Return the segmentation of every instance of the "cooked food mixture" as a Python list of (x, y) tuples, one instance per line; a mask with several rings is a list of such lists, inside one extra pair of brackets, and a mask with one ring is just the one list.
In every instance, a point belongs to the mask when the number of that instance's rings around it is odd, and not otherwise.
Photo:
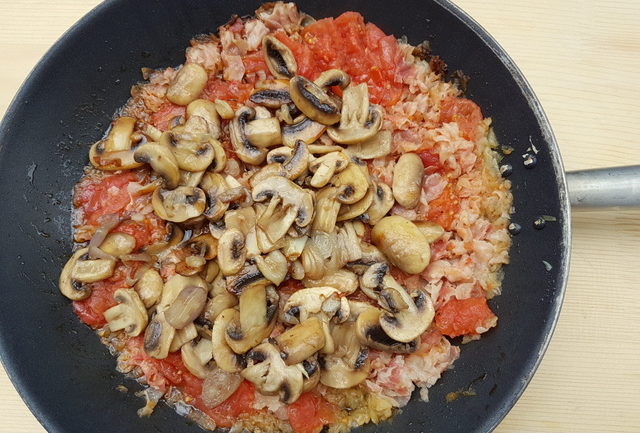
[(62, 271), (59, 286), (81, 321), (93, 328), (118, 358), (118, 369), (146, 385), (141, 416), (148, 416), (161, 398), (205, 428), (296, 433), (345, 432), (354, 427), (392, 417), (417, 388), (421, 397), (457, 359), (460, 349), (450, 339), (473, 340), (496, 325), (497, 319), (486, 300), (500, 293), (501, 265), (508, 263), (510, 184), (499, 175), (491, 122), (475, 103), (461, 96), (458, 79), (445, 79), (444, 64), (423, 44), (416, 48), (383, 32), (355, 11), (316, 21), (289, 3), (264, 4), (253, 17), (234, 18), (215, 34), (193, 38), (182, 66), (142, 71), (146, 81), (133, 87), (130, 99), (117, 114), (104, 138), (88, 148), (90, 165), (74, 190), (74, 238), (77, 248)]

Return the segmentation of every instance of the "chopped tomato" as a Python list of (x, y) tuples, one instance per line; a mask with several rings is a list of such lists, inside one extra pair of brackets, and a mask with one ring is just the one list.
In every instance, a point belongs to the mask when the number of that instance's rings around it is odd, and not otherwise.
[(196, 400), (195, 406), (212, 418), (218, 427), (230, 428), (237, 419), (239, 415), (256, 412), (253, 408), (253, 404), (255, 400), (255, 386), (251, 383), (247, 381), (243, 381), (235, 392), (229, 398), (219, 405), (213, 408), (209, 408), (205, 406), (201, 399)]
[(456, 196), (453, 185), (450, 183), (445, 188), (439, 196), (433, 200), (429, 202), (429, 210), (426, 216), (427, 220), (435, 222), (447, 230), (451, 230), (454, 219), (459, 210), (459, 200)]
[(269, 70), (266, 64), (262, 50), (260, 50), (250, 54), (245, 55), (242, 59), (244, 66), (245, 70), (245, 74), (252, 74), (257, 72), (262, 71), (269, 77), (271, 75)]
[(114, 273), (110, 278), (90, 284), (91, 294), (88, 298), (80, 301), (73, 301), (73, 307), (74, 311), (81, 321), (91, 327), (96, 328), (106, 325), (106, 321), (103, 314), (106, 310), (118, 304), (113, 298), (115, 291), (124, 287), (128, 287), (125, 283), (125, 279), (129, 276), (133, 276), (139, 267), (138, 261), (126, 264), (121, 263), (116, 266)]
[(90, 178), (83, 178), (76, 188), (73, 202), (74, 206), (81, 208), (84, 218), (84, 223), (92, 225), (98, 225), (98, 219), (102, 216), (109, 214), (120, 214), (129, 203), (131, 199), (127, 187), (129, 182), (135, 182), (137, 179), (135, 173), (129, 171), (118, 174), (110, 175), (98, 180)]
[[(149, 221), (138, 222), (140, 221), (126, 220), (121, 223), (111, 231), (114, 232), (128, 234), (134, 237), (136, 241), (136, 246), (134, 251), (140, 249), (140, 248), (149, 244), (154, 230)], [(150, 218), (155, 218), (155, 213), (154, 216), (150, 216)]]
[(371, 102), (387, 106), (392, 105), (399, 100), (402, 92), (402, 84), (395, 79), (401, 60), (397, 42), (393, 36), (388, 36), (372, 23), (365, 24), (362, 15), (354, 12), (347, 12), (334, 19), (330, 18), (322, 19), (306, 27), (301, 34), (302, 40), (293, 40), (283, 32), (276, 33), (276, 37), (291, 49), (297, 62), (299, 74), (313, 80), (323, 71), (333, 68), (341, 69), (348, 73), (354, 83), (368, 83)]
[(221, 99), (226, 101), (236, 108), (244, 103), (249, 97), (253, 88), (253, 84), (238, 82), (240, 81), (226, 81), (213, 77), (208, 82), (203, 92), (204, 97), (212, 101), (216, 99)]
[(432, 174), (438, 172), (442, 172), (443, 168), (441, 164), (439, 155), (428, 150), (418, 152), (418, 156), (421, 158), (424, 168), (425, 174)]
[(151, 118), (151, 122), (154, 126), (162, 131), (169, 129), (169, 125), (172, 119), (179, 116), (184, 116), (186, 112), (186, 107), (177, 105), (170, 102), (165, 102), (158, 110), (158, 111), (152, 114)]
[(463, 335), (477, 334), (476, 329), (480, 327), (488, 328), (492, 326), (496, 318), (495, 314), (490, 310), (484, 297), (476, 297), (460, 300), (453, 298), (436, 311), (435, 318), (435, 322), (436, 326), (441, 333), (450, 337), (455, 337)]
[(475, 139), (476, 130), (483, 118), (480, 107), (472, 101), (465, 98), (453, 97), (447, 97), (441, 102), (440, 113), (440, 121), (443, 123), (456, 122), (462, 134), (465, 138), (470, 140)]
[(310, 392), (305, 392), (294, 402), (287, 407), (289, 421), (293, 430), (297, 433), (319, 433), (325, 425), (335, 422), (337, 409), (323, 398), (317, 394)]

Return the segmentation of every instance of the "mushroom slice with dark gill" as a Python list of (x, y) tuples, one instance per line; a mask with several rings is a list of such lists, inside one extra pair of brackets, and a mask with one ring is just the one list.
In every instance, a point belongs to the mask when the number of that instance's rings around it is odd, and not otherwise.
[(229, 347), (236, 353), (241, 354), (245, 353), (257, 345), (264, 339), (268, 337), (276, 324), (278, 303), (279, 297), (276, 290), (271, 286), (266, 287), (264, 286), (254, 285), (243, 290), (239, 297), (239, 314), (236, 320), (231, 321), (226, 331), (225, 339)]
[(332, 336), (335, 343), (336, 349), (333, 354), (329, 355), (320, 356), (321, 373), (320, 382), (326, 386), (339, 389), (344, 389), (353, 387), (363, 382), (368, 376), (370, 369), (370, 362), (368, 358), (369, 351), (367, 347), (361, 345), (356, 335), (356, 326), (355, 322), (347, 322), (333, 327)]
[(132, 289), (119, 289), (114, 292), (114, 300), (119, 304), (110, 308), (104, 312), (104, 317), (108, 324), (111, 331), (116, 331), (123, 330), (129, 337), (136, 337), (144, 330), (148, 322), (148, 318), (147, 311), (136, 291)]
[(267, 150), (256, 146), (247, 138), (246, 131), (247, 124), (255, 118), (256, 112), (254, 108), (243, 106), (236, 111), (234, 118), (229, 125), (229, 129), (232, 146), (238, 157), (244, 162), (254, 165), (258, 165), (262, 163), (266, 156)]
[(241, 373), (242, 377), (255, 384), (260, 393), (267, 395), (278, 395), (282, 403), (289, 404), (295, 402), (301, 394), (303, 387), (303, 370), (299, 365), (288, 366), (281, 358), (278, 349), (270, 343), (263, 343), (256, 347), (247, 354), (248, 359), (247, 366)]
[(180, 173), (177, 160), (173, 153), (168, 147), (155, 143), (150, 142), (138, 147), (134, 153), (134, 158), (137, 162), (149, 164), (155, 173), (164, 179), (166, 189), (173, 189), (177, 187), (180, 179)]
[(314, 143), (326, 130), (327, 126), (321, 123), (315, 121), (307, 117), (301, 117), (303, 118), (293, 124), (282, 126), (282, 140), (284, 145), (288, 147), (293, 147), (298, 140), (301, 140), (308, 144)]
[(218, 367), (227, 372), (232, 373), (240, 372), (245, 366), (245, 359), (243, 355), (235, 353), (228, 345), (226, 341), (226, 331), (230, 324), (238, 321), (239, 312), (232, 307), (221, 312), (215, 320), (211, 331), (212, 337), (212, 341), (213, 357)]
[(364, 198), (364, 197), (369, 189), (369, 179), (366, 166), (364, 167), (359, 167), (357, 163), (352, 161), (340, 172), (334, 175), (330, 181), (332, 185), (338, 188), (337, 200), (344, 204), (353, 204)]
[(400, 309), (392, 308), (389, 301), (393, 298), (387, 298), (382, 304), (390, 310), (396, 309), (398, 311), (386, 311), (380, 316), (379, 323), (386, 334), (393, 339), (402, 342), (407, 343), (413, 340), (422, 334), (429, 326), (433, 320), (435, 312), (432, 302), (428, 294), (424, 290), (420, 289), (410, 295), (390, 276), (386, 276), (383, 285), (396, 291), (408, 307)]
[(281, 42), (275, 37), (271, 35), (266, 35), (262, 41), (262, 45), (265, 62), (269, 70), (274, 77), (282, 79), (288, 79), (293, 77), (297, 71), (297, 64), (292, 52), (285, 44)]
[(298, 140), (294, 147), (291, 155), (282, 164), (282, 169), (284, 174), (288, 179), (295, 180), (304, 174), (307, 170), (309, 164), (310, 154), (304, 141)]
[(92, 165), (96, 168), (105, 171), (111, 171), (137, 168), (143, 164), (134, 160), (132, 146), (132, 136), (136, 122), (136, 118), (123, 116), (115, 119), (112, 123), (111, 128), (107, 136), (92, 145), (89, 152), (89, 159)]
[(322, 72), (314, 81), (316, 85), (322, 88), (328, 88), (336, 86), (344, 90), (344, 89), (348, 87), (350, 83), (350, 79), (349, 75), (345, 72), (339, 69), (330, 69)]
[(237, 296), (239, 296), (246, 289), (257, 285), (261, 286), (265, 286), (270, 283), (255, 264), (245, 264), (244, 268), (239, 272), (226, 278), (226, 287), (229, 292)]
[(298, 109), (309, 118), (325, 125), (332, 125), (340, 121), (340, 111), (341, 107), (340, 100), (335, 96), (329, 93), (309, 80), (301, 76), (295, 76), (290, 81), (290, 92), (291, 98)]
[(245, 238), (242, 232), (237, 229), (233, 228), (226, 230), (220, 239), (218, 245), (218, 261), (222, 274), (226, 276), (237, 274), (242, 268), (244, 264), (246, 256)]
[(186, 368), (195, 376), (203, 380), (212, 370), (216, 368), (215, 364), (211, 363), (213, 356), (212, 341), (205, 339), (201, 339), (197, 342), (193, 341), (181, 346), (181, 358)]
[(80, 258), (88, 253), (88, 247), (77, 250), (74, 254), (73, 254), (62, 269), (59, 279), (59, 289), (62, 294), (70, 300), (82, 300), (87, 298), (91, 295), (91, 290), (80, 282), (72, 279), (71, 272), (75, 264)]
[(383, 183), (373, 184), (375, 193), (371, 204), (366, 212), (369, 224), (373, 226), (379, 222), (382, 218), (386, 216), (393, 206), (395, 201), (390, 187)]
[(166, 320), (164, 316), (164, 311), (157, 311), (154, 315), (146, 328), (144, 336), (144, 351), (150, 356), (157, 359), (163, 359), (168, 356), (170, 347), (176, 331)]
[(256, 88), (249, 98), (249, 100), (255, 104), (263, 106), (272, 109), (276, 109), (292, 102), (289, 93), (289, 85), (288, 80), (280, 79), (282, 80), (266, 80), (256, 83)]
[(374, 307), (370, 307), (359, 314), (356, 323), (356, 328), (357, 336), (361, 344), (365, 345), (374, 349), (394, 353), (412, 353), (416, 351), (418, 346), (419, 340), (416, 338), (407, 342), (401, 342), (393, 339), (383, 330), (379, 322), (382, 312), (378, 309)]
[(309, 183), (313, 188), (320, 188), (326, 185), (334, 174), (338, 173), (348, 166), (350, 161), (349, 157), (343, 152), (330, 152), (312, 161), (309, 165), (309, 170), (314, 173)]
[(344, 144), (355, 144), (373, 138), (380, 128), (384, 117), (384, 113), (382, 107), (375, 105), (369, 105), (368, 88), (366, 83), (362, 83), (358, 85), (351, 85), (344, 90), (343, 95), (342, 107), (339, 127), (329, 127), (327, 131), (329, 136), (334, 142)]
[(156, 189), (152, 196), (152, 206), (157, 216), (165, 220), (173, 222), (184, 222), (192, 218), (198, 217), (204, 212), (206, 204), (206, 198), (204, 193), (200, 188), (180, 186), (172, 190), (168, 190), (160, 188)]

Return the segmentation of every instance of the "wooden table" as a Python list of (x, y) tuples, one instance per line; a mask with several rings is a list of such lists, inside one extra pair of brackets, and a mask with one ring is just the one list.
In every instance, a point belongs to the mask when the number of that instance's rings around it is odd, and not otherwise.
[[(515, 432), (640, 432), (640, 307), (635, 298), (640, 292), (640, 210), (610, 212), (574, 213), (572, 266), (565, 302), (556, 332), (542, 364), (523, 396), (496, 431), (500, 433)], [(511, 55), (527, 77), (540, 99), (553, 126), (568, 170), (640, 163), (640, 2), (633, 0), (606, 2), (591, 0), (512, 0), (457, 0), (458, 4), (485, 27)], [(23, 1), (0, 0), (0, 50), (3, 66), (0, 70), (0, 113), (4, 112), (21, 82), (52, 43), (71, 25), (98, 2), (94, 0)], [(0, 374), (0, 433), (40, 432), (44, 431), (28, 410), (2, 370)]]

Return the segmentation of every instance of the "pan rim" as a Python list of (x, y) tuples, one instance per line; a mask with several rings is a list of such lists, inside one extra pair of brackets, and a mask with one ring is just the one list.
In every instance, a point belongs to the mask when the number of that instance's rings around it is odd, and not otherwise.
[[(562, 229), (561, 249), (562, 253), (559, 258), (559, 270), (556, 291), (549, 319), (544, 325), (546, 335), (538, 348), (535, 361), (530, 364), (517, 389), (499, 410), (489, 417), (485, 423), (488, 432), (493, 431), (515, 404), (527, 387), (540, 364), (555, 330), (565, 294), (569, 271), (571, 244), (570, 208), (563, 163), (559, 148), (548, 119), (541, 104), (527, 80), (511, 58), (493, 37), (479, 24), (458, 6), (446, 0), (434, 0), (434, 2), (461, 21), (474, 32), (508, 70), (525, 97), (533, 113), (537, 120), (543, 136), (548, 145), (553, 168), (558, 182)], [(0, 125), (0, 152), (14, 116), (32, 82), (38, 81), (52, 60), (64, 45), (105, 11), (118, 7), (125, 0), (117, 0), (97, 5), (62, 34), (30, 72), (9, 105)], [(52, 418), (48, 417), (46, 409), (26, 383), (28, 372), (12, 361), (6, 338), (0, 328), (0, 359), (14, 387), (26, 405), (40, 423), (49, 431), (56, 431), (60, 428)]]

